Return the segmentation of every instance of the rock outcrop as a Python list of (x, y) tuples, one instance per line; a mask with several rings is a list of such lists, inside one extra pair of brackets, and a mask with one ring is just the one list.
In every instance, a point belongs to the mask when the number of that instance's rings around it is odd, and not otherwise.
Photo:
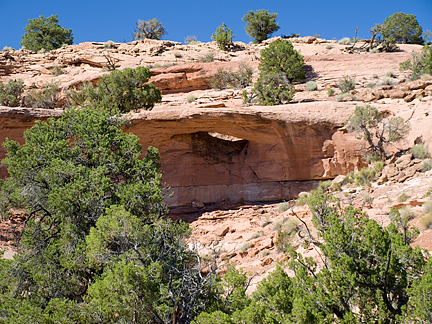
[(194, 201), (209, 203), (227, 197), (233, 200), (262, 201), (288, 199), (311, 187), (306, 181), (331, 178), (363, 166), (362, 158), (356, 150), (360, 142), (341, 128), (356, 106), (351, 104), (330, 102), (322, 103), (296, 104), (267, 108), (262, 107), (197, 109), (191, 106), (182, 108), (160, 107), (152, 111), (133, 115), (131, 124), (127, 129), (139, 137), (144, 147), (151, 145), (159, 149), (162, 159), (164, 179), (174, 194), (168, 203), (173, 206), (189, 205)]
[[(144, 111), (132, 115), (131, 122), (126, 131), (132, 132), (139, 137), (144, 149), (150, 145), (159, 148), (165, 181), (174, 195), (167, 201), (170, 206), (189, 205), (193, 202), (210, 203), (226, 198), (233, 200), (262, 201), (287, 199), (312, 186), (307, 181), (331, 178), (362, 166), (362, 159), (355, 149), (359, 142), (351, 135), (340, 129), (346, 119), (353, 111), (354, 105), (340, 103), (329, 102), (325, 103), (296, 104), (269, 108), (258, 107), (232, 108), (159, 107), (151, 111)], [(61, 110), (25, 109), (13, 109), (4, 107), (0, 111), (0, 118), (2, 130), (0, 141), (8, 137), (22, 143), (24, 131), (32, 125), (36, 119), (45, 119), (49, 116), (59, 116)], [(0, 151), (0, 159), (5, 156), (4, 147)], [(7, 175), (4, 166), (1, 170), (1, 176)], [(326, 115), (319, 114), (325, 109)]]

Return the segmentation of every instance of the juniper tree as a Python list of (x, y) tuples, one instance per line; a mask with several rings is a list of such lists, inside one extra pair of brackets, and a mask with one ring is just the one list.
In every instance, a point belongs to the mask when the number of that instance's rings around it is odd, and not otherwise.
[(27, 49), (37, 52), (42, 49), (49, 51), (53, 49), (59, 48), (64, 44), (69, 45), (73, 45), (73, 39), (72, 30), (61, 27), (58, 23), (58, 15), (52, 15), (46, 18), (40, 14), (39, 18), (30, 19), (28, 25), (24, 28), (25, 34), (21, 36), (22, 38), (21, 45)]

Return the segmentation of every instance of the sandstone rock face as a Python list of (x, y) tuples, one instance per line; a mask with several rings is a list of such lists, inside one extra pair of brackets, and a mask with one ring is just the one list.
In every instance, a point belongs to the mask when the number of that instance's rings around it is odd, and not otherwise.
[[(390, 149), (407, 149), (420, 136), (432, 151), (432, 114), (430, 110), (432, 79), (405, 83), (407, 75), (399, 75), (395, 86), (385, 85), (371, 89), (367, 87), (372, 80), (374, 84), (385, 69), (399, 70), (399, 63), (411, 57), (412, 46), (398, 53), (357, 55), (343, 54), (344, 47), (334, 42), (312, 37), (292, 39), (295, 47), (305, 56), (307, 79), (317, 79), (319, 92), (305, 91), (305, 84), (296, 84), (294, 101), (301, 103), (275, 107), (263, 107), (243, 104), (242, 90), (208, 91), (210, 78), (217, 74), (219, 68), (236, 70), (242, 61), (254, 68), (254, 80), (258, 77), (258, 60), (260, 51), (278, 38), (271, 39), (262, 44), (249, 45), (236, 41), (231, 52), (220, 51), (215, 42), (188, 45), (167, 41), (143, 40), (121, 44), (117, 43), (113, 48), (105, 48), (103, 43), (89, 42), (66, 47), (42, 54), (37, 54), (24, 50), (0, 53), (0, 82), (6, 82), (11, 78), (23, 78), (27, 89), (40, 88), (45, 82), (58, 82), (62, 91), (78, 86), (85, 81), (96, 83), (105, 72), (106, 59), (108, 55), (119, 69), (141, 66), (151, 67), (151, 80), (164, 94), (162, 102), (151, 111), (132, 114), (132, 121), (127, 130), (136, 134), (145, 148), (151, 144), (160, 150), (165, 182), (174, 196), (168, 200), (170, 206), (190, 205), (198, 210), (208, 203), (227, 200), (264, 201), (287, 199), (310, 189), (317, 180), (333, 178), (364, 166), (362, 158), (362, 143), (346, 132), (344, 125), (356, 106), (372, 102), (385, 115), (397, 115), (410, 120), (413, 128), (406, 142), (400, 143)], [(22, 143), (24, 130), (32, 126), (35, 119), (45, 119), (49, 116), (58, 116), (62, 112), (55, 110), (47, 111), (35, 109), (13, 109), (2, 107), (0, 111), (1, 142), (7, 137)], [(350, 102), (334, 102), (335, 98), (327, 95), (327, 88), (335, 88), (343, 75), (355, 76), (357, 84)], [(200, 64), (202, 57), (213, 52), (214, 62)], [(197, 99), (192, 103), (186, 102), (187, 93), (192, 91)], [(52, 75), (55, 67), (61, 67), (64, 73), (60, 75)], [(8, 174), (3, 166), (0, 170), (0, 177)], [(0, 158), (4, 157), (4, 149), (0, 147)], [(413, 169), (406, 174), (410, 176), (418, 171)], [(326, 43), (333, 43), (332, 50), (326, 47)], [(251, 96), (251, 86), (245, 92)]]
[[(258, 201), (279, 200), (297, 196), (299, 192), (310, 189), (312, 184), (304, 181), (332, 178), (353, 169), (359, 169), (363, 164), (361, 157), (355, 149), (360, 144), (352, 135), (340, 130), (345, 120), (352, 112), (355, 105), (342, 103), (326, 102), (320, 103), (298, 104), (268, 108), (261, 107), (200, 109), (194, 108), (158, 108), (153, 111), (133, 115), (131, 125), (126, 129), (139, 137), (144, 147), (155, 146), (160, 150), (164, 180), (174, 194), (168, 201), (170, 206), (189, 205), (194, 200), (206, 203), (215, 202), (225, 197), (234, 200)], [(327, 111), (326, 116), (318, 113), (323, 110)]]
[[(144, 149), (151, 145), (159, 149), (165, 184), (174, 195), (166, 201), (170, 207), (192, 205), (202, 209), (204, 204), (225, 200), (263, 201), (282, 200), (297, 196), (300, 192), (310, 190), (317, 180), (328, 179), (365, 166), (361, 154), (362, 143), (344, 130), (344, 123), (353, 112), (357, 103), (312, 102), (271, 107), (252, 106), (248, 107), (201, 108), (193, 105), (173, 106), (159, 105), (151, 111), (142, 111), (131, 115), (131, 123), (126, 130), (137, 135)], [(62, 110), (50, 110), (1, 107), (0, 112), (1, 142), (7, 137), (23, 143), (23, 131), (33, 125), (35, 120), (60, 115)], [(420, 135), (427, 144), (431, 144), (432, 130), (428, 125), (432, 116), (426, 113), (430, 110), (428, 103), (417, 104), (414, 111), (407, 110), (404, 105), (395, 105), (392, 110), (406, 119), (410, 118), (413, 128), (406, 143), (400, 143), (400, 148), (408, 148)], [(385, 172), (388, 179), (393, 178), (392, 169)], [(0, 171), (2, 178), (8, 174), (3, 166)], [(4, 158), (6, 152), (1, 147), (0, 158)], [(407, 171), (405, 175), (409, 176), (418, 169)], [(385, 109), (385, 105), (377, 105), (379, 110)]]
[[(235, 72), (238, 68), (239, 62), (223, 62), (219, 63), (199, 63), (183, 65), (177, 65), (167, 68), (162, 68), (152, 69), (152, 76), (150, 81), (159, 89), (164, 93), (195, 90), (200, 89), (209, 89), (210, 87), (209, 82), (210, 78), (216, 76), (219, 68), (226, 69), (231, 69)], [(248, 65), (257, 70), (258, 62), (249, 62)]]

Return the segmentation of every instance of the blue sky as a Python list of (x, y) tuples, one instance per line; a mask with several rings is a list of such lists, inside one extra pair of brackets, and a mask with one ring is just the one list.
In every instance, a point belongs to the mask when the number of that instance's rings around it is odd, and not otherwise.
[(359, 38), (370, 38), (369, 29), (377, 23), (382, 23), (385, 18), (396, 12), (403, 12), (416, 15), (418, 21), (424, 30), (432, 30), (432, 0), (363, 0), (351, 1), (321, 0), (249, 1), (222, 0), (214, 1), (187, 1), (183, 0), (169, 1), (147, 1), (127, 0), (123, 1), (103, 0), (78, 0), (72, 1), (50, 0), (43, 1), (27, 0), (0, 0), (0, 8), (2, 24), (0, 31), (0, 49), (7, 45), (19, 49), (23, 29), (29, 20), (42, 15), (46, 17), (57, 13), (60, 25), (72, 30), (75, 44), (87, 41), (131, 41), (136, 21), (140, 19), (145, 20), (156, 18), (165, 26), (169, 34), (162, 38), (183, 42), (186, 36), (195, 35), (199, 41), (210, 41), (211, 35), (223, 21), (235, 34), (235, 40), (247, 42), (251, 41), (244, 31), (245, 24), (241, 19), (248, 10), (265, 9), (272, 13), (278, 13), (279, 30), (274, 35), (298, 33), (302, 36), (318, 34), (327, 39), (347, 37), (353, 37), (357, 26), (359, 29)]

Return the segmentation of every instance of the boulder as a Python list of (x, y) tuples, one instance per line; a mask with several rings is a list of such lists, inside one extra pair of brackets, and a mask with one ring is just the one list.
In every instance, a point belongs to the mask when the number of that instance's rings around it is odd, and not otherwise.
[(218, 236), (222, 237), (226, 235), (229, 232), (230, 228), (229, 226), (222, 226), (224, 227), (219, 227), (219, 228), (215, 230), (215, 234)]
[(416, 97), (416, 94), (415, 93), (412, 93), (408, 94), (408, 95), (404, 97), (404, 101), (408, 103), (409, 102), (413, 101)]
[(387, 98), (398, 99), (402, 99), (406, 97), (409, 93), (409, 92), (398, 89), (394, 89), (386, 91), (385, 96)]

